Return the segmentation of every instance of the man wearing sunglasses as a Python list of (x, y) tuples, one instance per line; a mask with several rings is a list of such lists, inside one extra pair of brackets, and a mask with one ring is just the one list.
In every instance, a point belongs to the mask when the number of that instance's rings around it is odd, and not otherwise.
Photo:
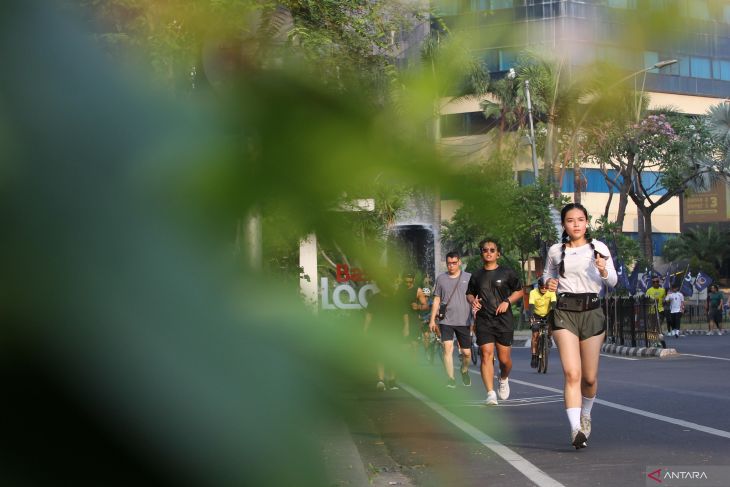
[(479, 243), (484, 266), (472, 275), (467, 292), (467, 298), (476, 313), (475, 327), (477, 342), (482, 355), (481, 368), (482, 379), (487, 391), (486, 405), (498, 405), (497, 396), (494, 390), (494, 360), (495, 348), (500, 367), (500, 373), (498, 393), (500, 400), (507, 400), (510, 394), (508, 379), (512, 366), (511, 353), (514, 331), (514, 321), (511, 310), (511, 305), (519, 302), (523, 295), (522, 285), (516, 272), (511, 269), (499, 266), (498, 261), (501, 255), (501, 247), (495, 239), (488, 238)]

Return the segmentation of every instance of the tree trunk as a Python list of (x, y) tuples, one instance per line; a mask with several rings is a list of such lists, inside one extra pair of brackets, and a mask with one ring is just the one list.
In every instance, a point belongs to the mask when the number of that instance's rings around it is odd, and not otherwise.
[(575, 161), (573, 165), (574, 173), (574, 202), (579, 204), (581, 203), (582, 189), (581, 166)]
[(632, 182), (632, 176), (633, 168), (638, 157), (638, 154), (628, 154), (628, 163), (626, 167), (622, 169), (622, 182), (620, 187), (619, 204), (616, 221), (618, 230), (623, 232), (623, 225)]
[(643, 211), (644, 230), (642, 244), (643, 249), (647, 260), (653, 269), (653, 249), (652, 236), (653, 232), (652, 227), (652, 216), (653, 208), (643, 208), (642, 213)]
[(609, 212), (612, 201), (614, 194), (613, 188), (609, 183), (608, 187), (609, 191), (609, 195), (607, 201), (604, 211), (603, 216), (606, 222), (607, 221), (608, 221)]

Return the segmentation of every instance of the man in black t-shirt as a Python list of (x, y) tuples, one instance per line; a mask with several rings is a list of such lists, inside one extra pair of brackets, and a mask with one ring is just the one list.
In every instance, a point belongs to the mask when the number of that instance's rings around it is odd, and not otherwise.
[(488, 238), (479, 243), (484, 267), (472, 274), (467, 292), (467, 298), (476, 312), (475, 328), (478, 345), (482, 355), (481, 370), (482, 378), (487, 392), (486, 405), (497, 405), (497, 395), (493, 387), (494, 368), (493, 362), (495, 347), (500, 366), (499, 399), (506, 400), (510, 393), (508, 379), (512, 366), (511, 355), (514, 327), (511, 305), (518, 302), (523, 296), (522, 286), (518, 276), (512, 269), (499, 266), (497, 262), (501, 254), (501, 247), (495, 239)]

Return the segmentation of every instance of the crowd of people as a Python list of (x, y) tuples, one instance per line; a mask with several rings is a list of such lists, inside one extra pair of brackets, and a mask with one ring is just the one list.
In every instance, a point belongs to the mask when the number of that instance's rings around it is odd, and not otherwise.
[[(499, 263), (503, 248), (495, 238), (487, 237), (479, 243), (482, 266), (472, 273), (464, 271), (460, 254), (453, 251), (446, 255), (446, 271), (437, 277), (432, 289), (428, 276), (421, 287), (416, 287), (414, 274), (406, 274), (400, 288), (381, 287), (381, 296), (373, 296), (366, 313), (366, 330), (376, 316), (387, 316), (385, 302), (392, 302), (390, 331), (411, 344), (428, 346), (431, 334), (436, 334), (443, 344), (443, 361), (447, 387), (455, 388), (454, 340), (458, 346), (460, 360), (459, 369), (462, 385), (472, 386), (468, 365), (474, 339), (481, 359), (480, 372), (486, 394), (485, 405), (494, 406), (510, 397), (509, 377), (512, 366), (512, 348), (515, 326), (512, 307), (523, 300), (523, 284), (514, 270)], [(600, 350), (606, 336), (606, 317), (599, 298), (607, 287), (616, 287), (618, 277), (609, 248), (605, 243), (590, 237), (588, 212), (581, 204), (571, 203), (561, 210), (562, 241), (549, 248), (543, 275), (538, 279), (536, 288), (530, 291), (526, 313), (532, 326), (530, 367), (537, 368), (537, 338), (540, 324), (547, 321), (550, 337), (556, 342), (564, 377), (564, 404), (570, 430), (570, 443), (575, 449), (585, 448), (591, 433), (592, 409), (597, 393)], [(684, 309), (684, 297), (675, 283), (668, 294), (656, 276), (645, 295), (653, 300), (656, 319), (666, 323), (668, 336), (678, 336)], [(707, 298), (708, 334), (722, 332), (722, 315), (725, 298), (714, 283), (709, 289)], [(381, 390), (397, 388), (394, 375), (385, 375), (383, 364), (379, 362), (377, 387)], [(495, 356), (499, 365), (495, 391)], [(393, 325), (393, 316), (402, 327)], [(383, 322), (378, 326), (390, 326)]]

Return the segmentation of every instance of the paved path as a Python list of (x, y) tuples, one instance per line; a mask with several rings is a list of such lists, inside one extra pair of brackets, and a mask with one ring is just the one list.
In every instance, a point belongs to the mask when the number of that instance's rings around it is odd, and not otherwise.
[(587, 449), (576, 451), (569, 445), (567, 421), (562, 402), (562, 380), (557, 353), (553, 350), (550, 370), (544, 376), (529, 368), (529, 349), (519, 347), (513, 349), (512, 396), (495, 407), (487, 407), (482, 404), (485, 395), (478, 370), (472, 367), (473, 387), (443, 388), (443, 376), (439, 367), (419, 364), (416, 375), (400, 390), (378, 393), (370, 389), (353, 393), (358, 400), (366, 428), (350, 428), (365, 465), (371, 464), (370, 481), (389, 479), (387, 485), (509, 485), (570, 486), (647, 485), (647, 468), (655, 466), (726, 466), (730, 472), (730, 358), (730, 336), (693, 335), (671, 341), (680, 354), (666, 358), (630, 357), (602, 353), (598, 400), (594, 410), (593, 432)]

